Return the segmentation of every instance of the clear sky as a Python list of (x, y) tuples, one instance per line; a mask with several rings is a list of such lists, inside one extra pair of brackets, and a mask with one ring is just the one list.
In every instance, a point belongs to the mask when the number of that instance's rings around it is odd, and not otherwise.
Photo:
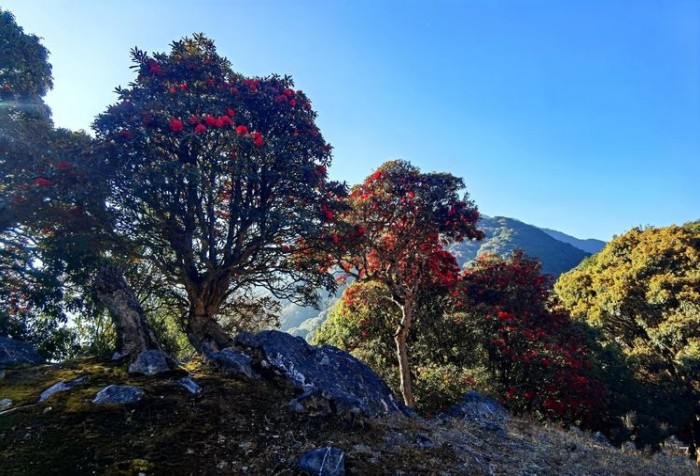
[(464, 178), (471, 196), (484, 214), (508, 216), (584, 238), (608, 239), (635, 226), (680, 224), (700, 217), (700, 1), (413, 0), (168, 0), (5, 0), (2, 7), (12, 12), (25, 31), (39, 35), (51, 53), (56, 88), (46, 97), (58, 126), (88, 130), (94, 117), (115, 101), (114, 87), (133, 80), (129, 51), (134, 45), (147, 51), (167, 51), (172, 41), (199, 31), (214, 39), (221, 54), (229, 58), (237, 71), (247, 75), (290, 74), (311, 99), (319, 115), (318, 123), (326, 139), (335, 147), (331, 177), (356, 184), (387, 159), (404, 158), (426, 171), (447, 171)]

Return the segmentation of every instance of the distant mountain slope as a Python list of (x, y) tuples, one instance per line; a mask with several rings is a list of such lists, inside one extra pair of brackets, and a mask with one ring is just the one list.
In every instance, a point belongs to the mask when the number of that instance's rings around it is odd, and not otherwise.
[(565, 243), (567, 243), (584, 251), (591, 254), (594, 254), (602, 250), (606, 243), (607, 242), (595, 239), (580, 239), (555, 230), (544, 228), (540, 228), (540, 229), (554, 238)]
[(491, 253), (502, 255), (506, 255), (516, 249), (522, 249), (527, 255), (539, 259), (542, 264), (543, 273), (550, 274), (556, 279), (559, 275), (575, 267), (586, 257), (590, 254), (568, 243), (556, 239), (538, 227), (510, 218), (481, 216), (478, 226), (486, 233), (485, 239), (480, 242), (466, 242), (454, 245), (451, 250), (457, 256), (458, 262), (461, 266), (482, 254)]

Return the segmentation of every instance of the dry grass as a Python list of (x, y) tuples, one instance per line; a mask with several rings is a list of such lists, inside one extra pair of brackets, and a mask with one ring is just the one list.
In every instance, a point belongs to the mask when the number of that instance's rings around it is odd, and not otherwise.
[[(507, 438), (460, 421), (409, 419), (396, 416), (361, 421), (335, 417), (312, 417), (295, 413), (286, 405), (295, 392), (282, 383), (260, 380), (251, 382), (226, 379), (195, 365), (190, 369), (204, 390), (200, 396), (194, 398), (176, 384), (177, 373), (167, 378), (136, 378), (127, 376), (122, 368), (90, 361), (79, 361), (58, 366), (12, 371), (0, 383), (0, 398), (8, 397), (27, 406), (0, 417), (0, 474), (9, 474), (235, 474), (300, 474), (296, 467), (300, 454), (316, 447), (335, 446), (346, 452), (347, 474), (440, 475), (697, 475), (696, 467), (683, 457), (660, 455), (645, 457), (637, 452), (627, 453), (595, 442), (584, 434), (543, 427), (521, 419), (509, 422)], [(100, 388), (111, 383), (140, 385), (148, 396), (136, 405), (111, 407), (94, 406), (89, 401)], [(87, 385), (55, 395), (42, 404), (33, 405), (40, 392), (57, 381), (85, 374), (91, 375)]]

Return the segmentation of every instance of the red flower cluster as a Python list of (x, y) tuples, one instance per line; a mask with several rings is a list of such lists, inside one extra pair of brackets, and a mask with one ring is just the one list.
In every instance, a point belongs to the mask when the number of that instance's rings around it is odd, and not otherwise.
[(156, 75), (160, 74), (161, 70), (161, 66), (154, 60), (151, 60), (148, 65), (148, 69), (151, 74)]
[(242, 81), (242, 84), (247, 87), (248, 87), (250, 91), (254, 92), (258, 90), (260, 86), (260, 80), (256, 79), (247, 79)]
[(322, 203), (321, 206), (321, 211), (323, 215), (324, 219), (324, 220), (329, 222), (333, 220), (335, 216), (333, 211), (324, 203)]
[(251, 134), (251, 136), (253, 139), (253, 143), (258, 147), (264, 146), (264, 142), (262, 134), (256, 131)]
[(184, 129), (184, 125), (182, 121), (176, 118), (172, 118), (170, 121), (170, 129), (174, 132), (178, 133), (183, 131)]
[(61, 171), (65, 171), (68, 170), (72, 168), (72, 166), (69, 162), (65, 161), (59, 161), (55, 166), (56, 169)]
[(248, 128), (244, 125), (240, 125), (236, 127), (236, 134), (239, 135), (243, 135), (248, 134)]
[(51, 180), (46, 178), (40, 177), (35, 180), (35, 185), (40, 186), (48, 187), (49, 186), (53, 186), (54, 184), (55, 183)]

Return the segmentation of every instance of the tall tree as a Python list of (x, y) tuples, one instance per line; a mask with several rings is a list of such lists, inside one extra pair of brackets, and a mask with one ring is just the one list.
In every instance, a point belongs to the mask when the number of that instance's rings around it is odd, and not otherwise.
[(246, 78), (232, 70), (229, 61), (218, 54), (213, 42), (201, 34), (172, 43), (171, 52), (151, 55), (134, 48), (132, 55), (138, 78), (126, 88), (116, 89), (120, 100), (95, 120), (94, 129), (103, 147), (111, 210), (118, 216), (116, 232), (142, 250), (142, 258), (155, 266), (170, 283), (178, 297), (188, 309), (184, 324), (190, 341), (200, 352), (214, 351), (230, 345), (231, 338), (215, 318), (225, 304), (252, 287), (263, 287), (278, 297), (291, 297), (306, 302), (313, 301), (316, 287), (334, 287), (333, 278), (315, 264), (311, 246), (325, 236), (326, 212), (337, 207), (335, 196), (344, 192), (341, 185), (327, 182), (326, 169), (331, 159), (331, 147), (325, 142), (314, 122), (316, 115), (306, 94), (294, 88), (291, 77)]
[(663, 387), (676, 389), (678, 397), (672, 406), (665, 401), (657, 411), (662, 414), (667, 407), (682, 407), (688, 402), (695, 402), (682, 421), (668, 423), (681, 425), (694, 453), (700, 441), (700, 407), (697, 403), (700, 395), (700, 248), (700, 222), (662, 228), (633, 229), (613, 239), (602, 251), (586, 260), (577, 268), (561, 276), (554, 287), (562, 302), (575, 318), (581, 319), (600, 329), (606, 341), (620, 346), (639, 379)]
[(483, 238), (483, 233), (476, 228), (478, 212), (466, 193), (461, 198), (458, 193), (465, 188), (463, 181), (447, 173), (421, 173), (419, 169), (404, 161), (392, 161), (384, 164), (361, 184), (353, 187), (347, 200), (348, 210), (340, 212), (340, 220), (350, 228), (340, 237), (333, 237), (338, 243), (336, 259), (342, 271), (358, 280), (378, 281), (386, 285), (393, 302), (402, 314), (395, 328), (394, 337), (400, 376), (400, 387), (405, 403), (410, 406), (414, 405), (407, 345), (407, 338), (412, 326), (419, 292), (424, 287), (438, 283), (447, 286), (456, 283), (459, 271), (455, 259), (444, 247), (448, 242)]

